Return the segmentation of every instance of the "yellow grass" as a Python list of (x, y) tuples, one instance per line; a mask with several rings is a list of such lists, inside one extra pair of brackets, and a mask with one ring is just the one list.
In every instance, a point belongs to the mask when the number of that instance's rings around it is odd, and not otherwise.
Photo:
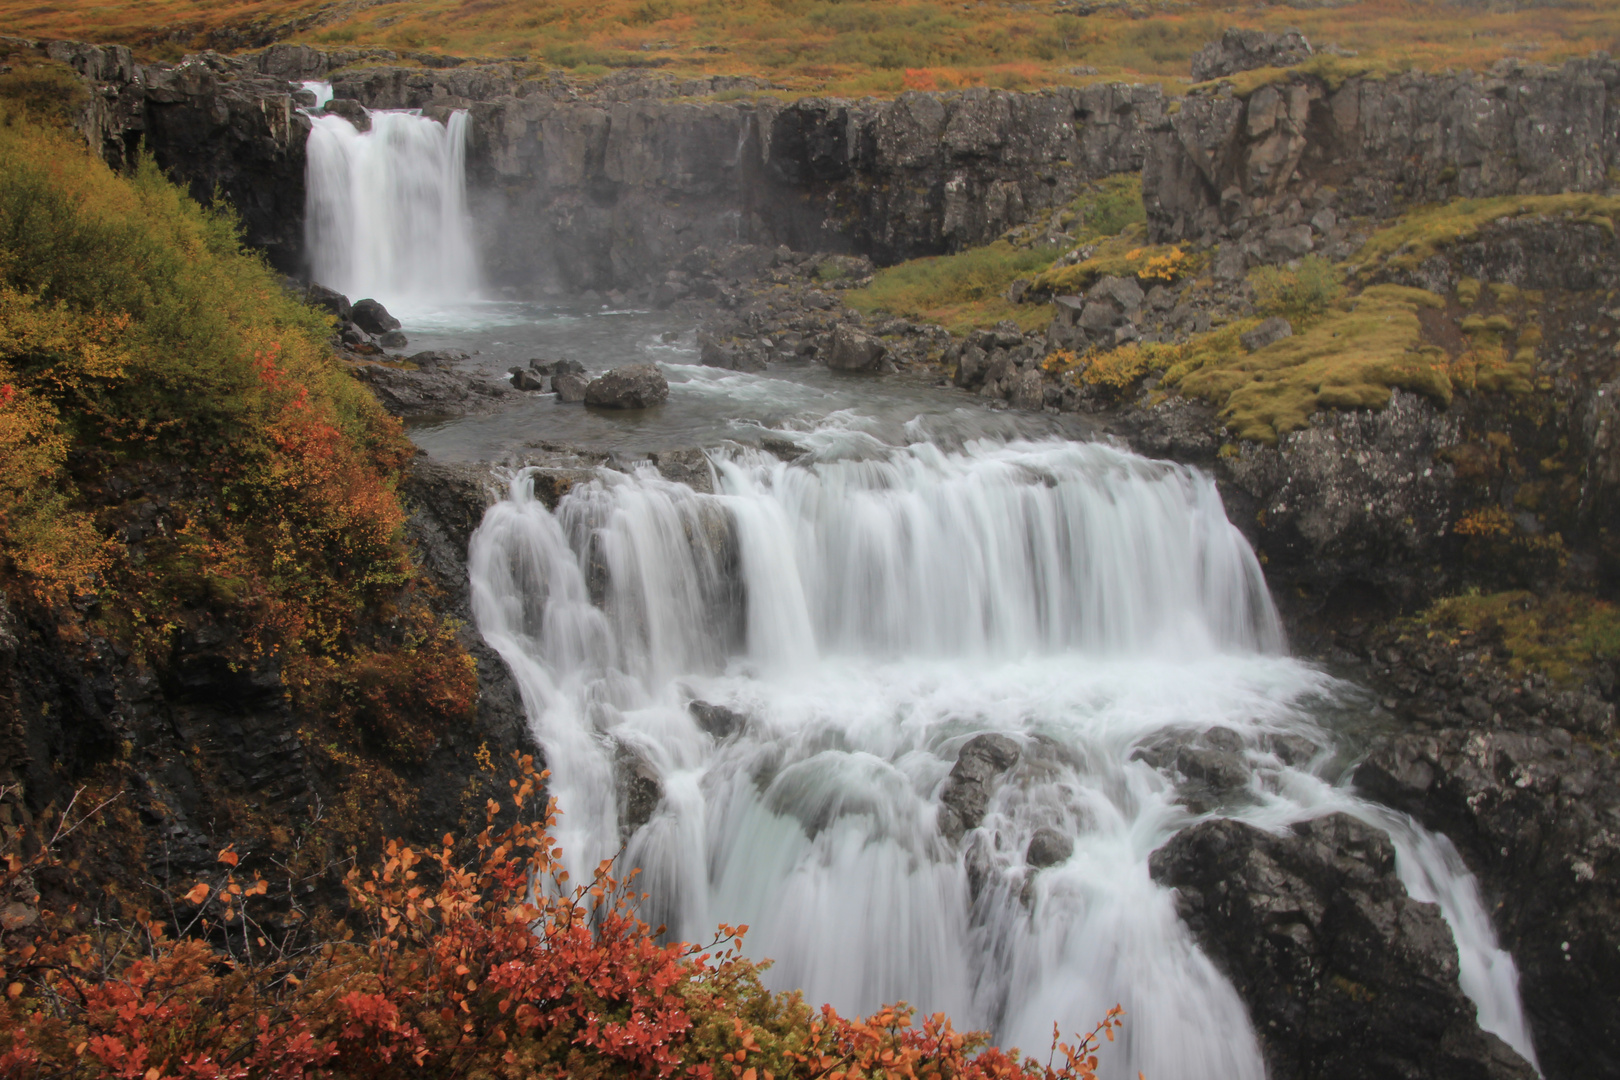
[[(1105, 9), (1082, 19), (1048, 5), (994, 0), (969, 5), (913, 0), (412, 0), (334, 4), (326, 0), (60, 0), (0, 0), (0, 29), (7, 33), (130, 43), (148, 57), (174, 57), (189, 49), (245, 47), (259, 40), (293, 40), (328, 46), (371, 46), (478, 57), (524, 57), (531, 63), (591, 74), (618, 67), (651, 66), (682, 75), (726, 73), (764, 75), (787, 90), (889, 95), (902, 90), (984, 85), (1020, 88), (1112, 78), (1184, 81), (1191, 53), (1229, 26), (1299, 27), (1317, 44), (1334, 43), (1361, 53), (1357, 62), (1322, 61), (1334, 77), (1374, 59), (1379, 70), (1481, 68), (1507, 54), (1550, 63), (1620, 46), (1620, 4), (1465, 14), (1444, 2), (1377, 0), (1318, 10), (1241, 6), (1195, 0), (1143, 19)], [(1080, 64), (1098, 69), (1096, 76), (1071, 73)]]

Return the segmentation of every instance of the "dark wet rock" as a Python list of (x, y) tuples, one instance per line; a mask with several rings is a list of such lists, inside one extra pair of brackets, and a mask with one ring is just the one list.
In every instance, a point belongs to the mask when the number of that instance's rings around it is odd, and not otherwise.
[(1217, 727), (1196, 734), (1180, 733), (1169, 734), (1135, 750), (1131, 758), (1144, 761), (1155, 768), (1177, 774), (1177, 799), (1195, 813), (1203, 813), (1241, 797), (1248, 787), (1252, 771), (1244, 752), (1245, 748), (1241, 737), (1229, 728)]
[(1196, 83), (1212, 80), (1263, 67), (1290, 67), (1302, 63), (1313, 55), (1313, 49), (1303, 33), (1293, 29), (1277, 32), (1232, 28), (1225, 31), (1221, 40), (1207, 44), (1194, 55), (1191, 62), (1191, 76)]
[(883, 359), (888, 349), (880, 339), (853, 326), (841, 325), (833, 332), (831, 348), (827, 360), (828, 367), (836, 370), (854, 372), (872, 372), (884, 369)]
[(550, 376), (560, 374), (585, 374), (585, 369), (582, 363), (571, 359), (561, 359), (549, 360), (537, 358), (529, 361), (527, 367), (531, 373), (541, 376)]
[(350, 369), (353, 375), (368, 385), (388, 412), (403, 418), (443, 417), (471, 413), (485, 412), (497, 407), (515, 392), (506, 380), (492, 380), (444, 366), (413, 370), (380, 363), (357, 363)]
[(512, 367), (509, 372), (514, 389), (527, 392), (545, 391), (545, 383), (543, 379), (527, 369), (520, 367)]
[(1313, 1077), (1378, 1080), (1394, 1076), (1531, 1080), (1537, 1073), (1498, 1038), (1477, 1028), (1474, 1005), (1459, 988), (1457, 950), (1438, 906), (1411, 900), (1395, 872), (1395, 850), (1385, 834), (1345, 815), (1337, 814), (1299, 825), (1280, 837), (1232, 820), (1208, 820), (1177, 835), (1150, 859), (1154, 880), (1177, 889), (1178, 910), (1202, 948), (1226, 974), (1246, 1004), (1273, 1080)]
[(1132, 279), (1109, 276), (1103, 278), (1094, 284), (1087, 294), (1088, 301), (1109, 303), (1121, 314), (1128, 315), (1140, 309), (1146, 296), (1138, 284)]
[(1263, 321), (1253, 329), (1240, 335), (1240, 341), (1244, 348), (1251, 352), (1257, 351), (1269, 345), (1292, 336), (1293, 329), (1287, 318), (1271, 317)]
[(468, 359), (467, 354), (458, 350), (427, 350), (406, 357), (407, 362), (415, 365), (424, 372), (442, 369), (454, 370), (461, 361)]
[(742, 714), (728, 708), (706, 702), (694, 700), (687, 707), (699, 727), (719, 741), (744, 730), (748, 719)]
[(389, 313), (384, 305), (374, 299), (366, 298), (353, 303), (351, 318), (353, 322), (368, 333), (378, 335), (398, 330), (401, 326), (400, 321)]
[(713, 471), (708, 456), (700, 448), (684, 448), (657, 452), (649, 456), (661, 475), (672, 482), (684, 484), (701, 494), (712, 494), (714, 489), (713, 482)]
[(615, 759), (615, 778), (621, 842), (626, 842), (634, 832), (651, 820), (663, 798), (663, 784), (655, 768), (635, 749), (624, 743), (620, 743)]
[(324, 107), (324, 112), (341, 117), (349, 121), (359, 132), (368, 132), (372, 126), (369, 113), (358, 101), (347, 98), (333, 98)]
[(379, 346), (390, 349), (402, 349), (409, 346), (409, 342), (407, 336), (399, 330), (391, 330), (376, 336), (376, 341)]
[[(1593, 745), (1593, 734), (1578, 738), (1562, 727), (1544, 726), (1529, 732), (1490, 727), (1401, 734), (1378, 743), (1353, 775), (1357, 787), (1372, 798), (1405, 812), (1452, 839), (1494, 903), (1493, 921), (1519, 969), (1521, 994), (1542, 1065), (1549, 1078), (1620, 1075), (1620, 904), (1620, 781), (1609, 753)], [(1583, 711), (1606, 716), (1590, 724), (1599, 740), (1613, 737), (1613, 706), (1600, 701)], [(1578, 724), (1582, 706), (1572, 700), (1563, 707)], [(1547, 694), (1541, 713), (1554, 720), (1555, 704)]]
[(638, 364), (614, 369), (590, 382), (585, 391), (585, 403), (596, 407), (623, 409), (643, 409), (663, 404), (669, 397), (669, 383), (655, 364)]
[(311, 305), (325, 310), (336, 317), (341, 322), (348, 322), (352, 320), (352, 306), (348, 298), (342, 294), (317, 283), (311, 283), (306, 286), (304, 293), (304, 300)]
[(976, 736), (963, 745), (942, 791), (939, 824), (941, 832), (952, 840), (958, 840), (968, 831), (979, 826), (987, 809), (994, 782), (1016, 764), (1020, 755), (1019, 745), (1009, 737), (999, 734), (987, 733)]
[(1059, 864), (1067, 860), (1073, 853), (1074, 844), (1072, 838), (1057, 830), (1047, 827), (1043, 827), (1036, 830), (1026, 848), (1025, 863), (1033, 869), (1042, 869)]
[(562, 372), (551, 376), (551, 387), (560, 403), (580, 403), (585, 401), (590, 379), (582, 373)]

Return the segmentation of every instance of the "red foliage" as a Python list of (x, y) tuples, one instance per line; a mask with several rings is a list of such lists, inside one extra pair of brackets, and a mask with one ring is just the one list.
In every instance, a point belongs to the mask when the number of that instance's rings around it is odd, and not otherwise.
[[(984, 1035), (960, 1033), (940, 1014), (916, 1026), (903, 1003), (864, 1019), (847, 1019), (828, 1006), (813, 1014), (796, 995), (769, 995), (739, 948), (746, 927), (722, 927), (708, 947), (664, 942), (634, 914), (633, 900), (604, 861), (589, 884), (569, 888), (553, 838), (554, 804), (543, 821), (494, 830), (499, 804), (490, 802), (488, 827), (469, 845), (445, 844), (424, 852), (390, 843), (382, 865), (365, 875), (350, 872), (351, 924), (364, 926), (363, 944), (343, 940), (305, 951), (271, 949), (248, 907), (266, 892), (264, 879), (242, 880), (236, 851), (222, 851), (218, 884), (199, 883), (184, 899), (197, 909), (191, 924), (214, 941), (168, 938), (156, 922), (83, 934), (64, 922), (30, 936), (7, 931), (0, 980), (11, 983), (0, 1007), (0, 1077), (117, 1077), (121, 1080), (302, 1080), (396, 1076), (402, 1070), (430, 1077), (555, 1078), (635, 1077), (650, 1080), (1093, 1080), (1100, 1035), (1112, 1040), (1119, 1008), (1073, 1046), (1052, 1042), (1056, 1065), (985, 1047)], [(520, 813), (545, 778), (524, 758), (511, 805)], [(8, 886), (28, 867), (13, 856)]]

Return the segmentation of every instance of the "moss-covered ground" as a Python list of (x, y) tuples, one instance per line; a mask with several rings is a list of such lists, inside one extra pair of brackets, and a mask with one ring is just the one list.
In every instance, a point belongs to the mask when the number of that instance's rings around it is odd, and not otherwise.
[(1556, 592), (1545, 596), (1519, 590), (1493, 593), (1474, 592), (1441, 600), (1401, 625), (1410, 636), (1443, 638), (1453, 645), (1473, 639), (1506, 655), (1511, 670), (1516, 673), (1539, 671), (1558, 681), (1576, 681), (1595, 662), (1620, 657), (1620, 609), (1611, 603), (1582, 594)]

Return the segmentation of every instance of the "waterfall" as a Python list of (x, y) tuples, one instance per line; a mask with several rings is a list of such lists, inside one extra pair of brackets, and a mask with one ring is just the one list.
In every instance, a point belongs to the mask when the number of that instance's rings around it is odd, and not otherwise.
[[(1497, 946), (1471, 880), (1447, 844), (1282, 758), (1278, 739), (1332, 756), (1331, 714), (1352, 690), (1287, 654), (1256, 556), (1229, 521), (1208, 476), (1092, 443), (984, 441), (950, 452), (926, 443), (844, 458), (824, 448), (791, 466), (754, 450), (712, 455), (716, 493), (701, 495), (646, 468), (631, 475), (604, 470), (548, 512), (521, 471), (475, 533), (468, 554), (476, 622), (516, 675), (562, 811), (558, 835), (575, 874), (618, 852), (642, 871), (650, 921), (692, 941), (722, 922), (749, 924), (749, 954), (775, 960), (766, 983), (854, 1012), (902, 999), (1031, 1050), (1047, 1046), (1053, 1022), (1083, 1030), (1120, 1001), (1131, 1021), (1103, 1064), (1107, 1077), (1262, 1080), (1265, 1069), (1241, 999), (1197, 947), (1148, 871), (1148, 855), (1195, 817), (1177, 798), (1176, 778), (1143, 750), (1224, 727), (1252, 773), (1242, 798), (1221, 811), (1268, 828), (1343, 809), (1389, 829), (1413, 895), (1438, 899), (1457, 936), (1465, 983), (1487, 1025), (1529, 1055), (1511, 960)], [(959, 845), (938, 820), (951, 766), (968, 739), (990, 731), (1015, 740), (1022, 757)], [(622, 823), (615, 780), (628, 761), (657, 773), (662, 799), (645, 823)], [(1070, 857), (1036, 873), (1025, 854), (1037, 829), (1056, 829), (1074, 842)]]
[[(377, 298), (396, 313), (464, 301), (476, 294), (478, 278), (465, 185), (466, 111), (454, 111), (444, 124), (415, 111), (370, 110), (370, 131), (362, 132), (341, 116), (314, 112), (307, 147), (305, 238), (313, 279), (353, 298)], [(318, 102), (324, 94), (316, 84)]]

